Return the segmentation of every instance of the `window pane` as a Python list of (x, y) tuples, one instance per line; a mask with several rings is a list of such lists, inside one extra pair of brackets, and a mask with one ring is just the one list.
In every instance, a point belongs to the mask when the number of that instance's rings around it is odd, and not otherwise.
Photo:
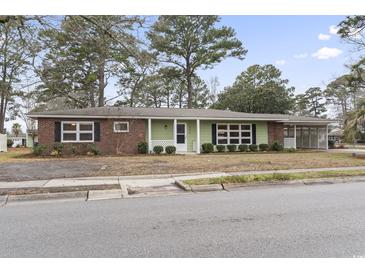
[(225, 131), (219, 131), (218, 133), (218, 137), (227, 137), (228, 135), (226, 134), (229, 134)]
[(225, 124), (219, 124), (218, 127), (218, 129), (227, 130), (227, 125)]
[(118, 122), (114, 124), (114, 127), (115, 131), (127, 131), (128, 129), (128, 124), (125, 122)]
[(177, 135), (177, 144), (184, 144), (185, 142), (185, 136), (183, 135)]
[(183, 124), (177, 124), (177, 133), (183, 133), (181, 134), (185, 133), (185, 125)]
[(66, 131), (76, 131), (76, 123), (64, 123), (63, 126), (63, 130)]
[(250, 130), (250, 125), (241, 125), (241, 130)]
[(230, 130), (239, 130), (239, 125), (230, 125)]
[(250, 137), (251, 135), (251, 133), (249, 132), (241, 132), (241, 136), (244, 137)]
[(92, 131), (93, 129), (93, 128), (92, 124), (80, 124), (80, 131)]
[(230, 139), (230, 144), (239, 144), (239, 139)]
[(227, 144), (227, 139), (218, 139), (218, 144)]
[(230, 132), (230, 137), (239, 137), (239, 132)]
[(91, 133), (80, 133), (80, 141), (92, 141), (93, 137), (93, 134)]
[(242, 139), (241, 142), (243, 144), (250, 144), (251, 140), (249, 139)]
[(66, 141), (76, 141), (76, 133), (63, 133), (63, 140)]

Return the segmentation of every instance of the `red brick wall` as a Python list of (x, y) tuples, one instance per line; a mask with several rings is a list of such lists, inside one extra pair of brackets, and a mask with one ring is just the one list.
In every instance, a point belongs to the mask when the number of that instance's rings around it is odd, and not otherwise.
[(284, 144), (284, 127), (283, 123), (272, 122), (268, 122), (268, 139), (269, 145), (273, 143), (274, 141), (278, 141), (279, 143)]
[[(73, 119), (67, 118), (63, 119), (45, 118), (38, 118), (38, 140), (39, 144), (47, 145), (50, 148), (55, 142), (54, 129), (56, 121), (91, 121), (100, 122), (100, 142), (93, 142), (101, 152), (103, 154), (137, 154), (137, 143), (145, 140), (145, 121), (140, 119)], [(113, 121), (129, 121), (129, 132), (125, 133), (113, 133)], [(71, 146), (75, 147), (79, 150), (86, 150), (87, 144), (91, 143), (64, 143), (64, 153), (71, 153)]]

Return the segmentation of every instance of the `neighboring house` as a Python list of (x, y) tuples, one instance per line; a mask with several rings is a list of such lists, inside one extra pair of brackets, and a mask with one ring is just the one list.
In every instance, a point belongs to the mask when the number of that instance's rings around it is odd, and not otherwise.
[(0, 132), (0, 152), (7, 152), (7, 138), (6, 134), (1, 134)]
[(103, 154), (137, 154), (137, 144), (142, 141), (148, 141), (150, 152), (154, 146), (161, 145), (165, 147), (169, 145), (175, 145), (179, 153), (192, 152), (200, 153), (202, 143), (225, 144), (270, 144), (277, 140), (287, 148), (301, 148), (328, 149), (328, 124), (333, 122), (326, 119), (276, 114), (257, 114), (208, 109), (147, 108), (113, 107), (96, 107), (83, 109), (31, 113), (27, 115), (38, 120), (38, 144), (51, 145), (56, 142), (60, 142), (70, 146), (82, 146), (89, 143), (95, 144)]
[(26, 146), (26, 134), (22, 133), (17, 136), (13, 134), (11, 134), (7, 135), (7, 139), (13, 141), (13, 143), (12, 147), (22, 146)]
[(36, 145), (38, 142), (38, 131), (36, 130), (27, 130), (26, 135), (26, 147), (33, 148), (35, 143)]
[(343, 135), (343, 130), (339, 128), (337, 128), (333, 129), (333, 130), (329, 132), (328, 136), (328, 140), (330, 140), (334, 142), (335, 143), (341, 143), (342, 133)]

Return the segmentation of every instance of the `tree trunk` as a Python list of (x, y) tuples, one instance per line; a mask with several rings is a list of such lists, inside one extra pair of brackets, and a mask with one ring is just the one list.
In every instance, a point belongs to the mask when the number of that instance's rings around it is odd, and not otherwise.
[(103, 59), (100, 64), (98, 68), (98, 77), (99, 85), (98, 89), (99, 93), (98, 102), (98, 106), (100, 107), (104, 106), (105, 103), (104, 98), (105, 80), (105, 59)]
[(187, 102), (187, 106), (188, 108), (192, 108), (192, 85), (191, 76), (189, 72), (186, 76), (187, 84), (187, 96), (188, 94)]

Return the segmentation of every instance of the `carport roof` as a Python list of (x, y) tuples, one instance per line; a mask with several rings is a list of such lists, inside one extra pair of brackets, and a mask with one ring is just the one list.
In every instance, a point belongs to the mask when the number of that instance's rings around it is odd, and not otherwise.
[(280, 114), (271, 114), (251, 113), (235, 112), (227, 110), (203, 109), (170, 108), (165, 108), (117, 107), (108, 106), (104, 107), (98, 107), (79, 109), (60, 110), (41, 112), (31, 112), (27, 115), (32, 118), (91, 118), (135, 118), (146, 119), (150, 118), (161, 119), (192, 119), (215, 120), (241, 120), (257, 120), (278, 121), (295, 123), (296, 122), (308, 122), (328, 124), (334, 122), (333, 120), (311, 117)]

